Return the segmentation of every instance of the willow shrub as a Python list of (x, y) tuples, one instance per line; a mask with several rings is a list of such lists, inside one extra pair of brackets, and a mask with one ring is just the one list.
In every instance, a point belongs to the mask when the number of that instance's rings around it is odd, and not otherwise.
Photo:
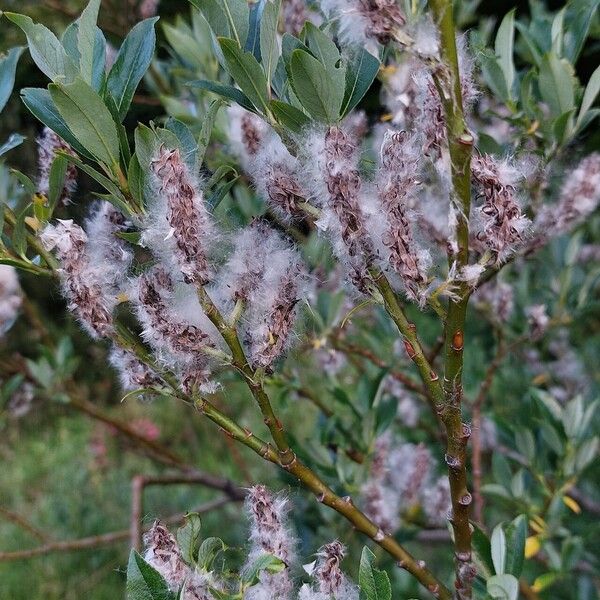
[[(101, 0), (93, 0), (60, 37), (23, 14), (4, 12), (5, 21), (23, 30), (33, 62), (50, 81), (47, 88), (21, 88), (21, 100), (41, 125), (38, 174), (32, 178), (13, 170), (14, 188), (3, 210), (2, 263), (59, 281), (70, 310), (95, 343), (106, 346), (130, 402), (136, 396), (179, 400), (216, 425), (214, 436), (225, 434), (286, 475), (283, 481), (312, 495), (323, 508), (310, 518), (296, 513), (288, 498), (257, 484), (248, 491), (246, 505), (252, 524), (245, 565), (232, 572), (223, 540), (205, 536), (193, 515), (175, 537), (159, 522), (148, 532), (144, 557), (132, 551), (127, 580), (128, 598), (397, 598), (417, 593), (440, 598), (593, 598), (594, 538), (581, 524), (581, 510), (594, 510), (592, 464), (596, 455), (594, 384), (583, 363), (586, 346), (573, 338), (576, 324), (592, 312), (598, 260), (594, 212), (600, 199), (600, 154), (580, 144), (598, 113), (599, 69), (582, 85), (574, 70), (590, 31), (597, 30), (596, 2), (574, 0), (554, 14), (535, 4), (527, 20), (508, 11), (492, 39), (486, 22), (465, 34), (457, 30), (476, 16), (470, 4), (455, 10), (447, 0), (399, 4), (392, 0), (331, 0), (305, 5), (303, 1), (192, 0), (192, 14), (161, 25), (167, 51), (155, 56), (156, 3), (144, 2), (139, 21), (116, 50), (96, 25)], [(147, 89), (161, 100), (166, 116), (132, 129), (126, 117), (143, 78)], [(359, 536), (380, 548), (381, 571), (368, 547), (362, 552), (356, 585), (340, 568), (345, 545), (324, 537), (332, 527), (352, 548)], [(227, 401), (236, 380), (247, 387), (246, 401), (260, 412), (265, 426), (251, 430)], [(69, 202), (83, 173), (98, 184), (82, 224), (71, 219)], [(2, 105), (8, 99), (22, 48), (14, 48), (0, 62)], [(19, 309), (18, 282), (8, 268), (3, 303), (16, 296), (5, 322)], [(310, 524), (312, 549), (298, 544), (292, 522)], [(297, 417), (315, 420), (306, 439), (297, 438)], [(1, 147), (3, 156), (24, 141), (16, 131)], [(43, 386), (39, 364), (31, 363), (28, 376)], [(316, 563), (298, 569), (317, 546)], [(441, 551), (428, 548), (433, 539), (441, 539)], [(302, 407), (315, 404), (317, 416)]]

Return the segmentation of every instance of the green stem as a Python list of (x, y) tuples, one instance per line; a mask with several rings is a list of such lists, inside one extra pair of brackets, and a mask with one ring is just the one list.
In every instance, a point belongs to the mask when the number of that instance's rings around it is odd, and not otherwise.
[[(444, 352), (445, 358), (444, 382), (443, 386), (444, 400), (440, 407), (440, 415), (447, 434), (447, 450), (446, 454), (452, 502), (452, 523), (454, 534), (456, 565), (456, 586), (458, 600), (469, 600), (472, 596), (472, 583), (475, 573), (471, 558), (471, 529), (469, 514), (472, 498), (467, 487), (467, 455), (466, 448), (471, 429), (462, 422), (462, 387), (464, 332), (465, 320), (469, 297), (468, 285), (464, 283), (459, 287), (458, 300), (450, 300), (446, 319)], [(473, 139), (467, 128), (464, 117), (452, 0), (429, 0), (435, 21), (439, 27), (442, 65), (434, 75), (445, 114), (453, 187), (451, 201), (457, 211), (457, 228), (456, 232), (458, 251), (449, 257), (450, 263), (456, 262), (458, 273), (468, 264), (469, 245), (469, 217), (471, 198), (471, 186), (470, 163)]]
[[(357, 530), (366, 535), (392, 556), (400, 566), (410, 573), (437, 598), (444, 600), (452, 600), (452, 594), (427, 568), (423, 561), (418, 561), (390, 536), (384, 534), (382, 530), (357, 508), (353, 504), (349, 497), (343, 498), (337, 495), (308, 467), (293, 455), (293, 460), (285, 465), (281, 460), (281, 451), (277, 452), (266, 442), (253, 434), (217, 409), (214, 405), (204, 398), (193, 399), (194, 405), (206, 416), (232, 438), (243, 444), (267, 461), (278, 465), (292, 475), (306, 488), (315, 494), (318, 501), (332, 508), (347, 519)], [(180, 391), (177, 380), (174, 375), (161, 369), (148, 351), (130, 331), (120, 324), (116, 324), (117, 338), (122, 346), (135, 353), (137, 357), (153, 369), (171, 388), (174, 396), (187, 402), (191, 400)], [(215, 325), (220, 320), (211, 312)], [(204, 296), (200, 290), (199, 295)]]
[(199, 286), (197, 292), (200, 303), (205, 313), (220, 333), (232, 354), (232, 364), (242, 375), (248, 387), (260, 409), (265, 423), (269, 429), (273, 440), (278, 450), (280, 463), (284, 466), (293, 462), (296, 458), (288, 443), (281, 421), (276, 417), (268, 396), (265, 392), (261, 375), (249, 363), (238, 337), (235, 327), (231, 326), (221, 314), (204, 288)]
[[(53, 271), (56, 271), (60, 265), (54, 256), (43, 247), (38, 237), (29, 231), (26, 231), (26, 239), (29, 246), (34, 249), (36, 253), (40, 256)], [(17, 220), (15, 215), (11, 209), (5, 206), (5, 221), (14, 229), (16, 226)]]
[(415, 325), (408, 320), (386, 276), (380, 270), (373, 269), (369, 270), (375, 285), (383, 297), (386, 310), (398, 328), (403, 339), (407, 353), (416, 366), (427, 393), (427, 399), (435, 413), (439, 412), (439, 407), (443, 402), (443, 391), (438, 377), (427, 358), (418, 337)]

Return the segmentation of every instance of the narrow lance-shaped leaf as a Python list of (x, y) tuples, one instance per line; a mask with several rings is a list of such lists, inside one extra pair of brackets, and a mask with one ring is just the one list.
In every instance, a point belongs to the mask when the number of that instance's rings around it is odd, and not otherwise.
[(302, 128), (310, 123), (310, 118), (300, 110), (293, 106), (284, 102), (277, 100), (272, 100), (269, 105), (272, 112), (278, 122), (289, 129), (295, 132), (300, 132)]
[(229, 85), (220, 84), (216, 82), (207, 80), (199, 80), (188, 83), (189, 86), (210, 91), (215, 93), (222, 97), (233, 101), (249, 111), (256, 112), (254, 107), (247, 96), (239, 89)]
[(216, 0), (190, 0), (193, 5), (200, 11), (208, 23), (212, 31), (216, 37), (231, 37), (232, 34), (229, 20), (223, 6)]
[(524, 560), (525, 544), (527, 533), (527, 519), (524, 515), (520, 515), (505, 527), (504, 531), (506, 538), (506, 549), (505, 572), (513, 575), (518, 578), (521, 574)]
[(116, 125), (109, 111), (98, 94), (87, 84), (81, 78), (69, 85), (51, 84), (49, 89), (53, 101), (68, 127), (81, 144), (99, 161), (114, 169), (119, 164), (119, 139)]
[(499, 64), (504, 76), (508, 93), (508, 97), (512, 99), (512, 91), (515, 79), (515, 70), (513, 58), (514, 46), (515, 14), (515, 8), (506, 14), (502, 21), (497, 34), (495, 42), (495, 52), (498, 58)]
[(40, 88), (25, 88), (21, 90), (21, 98), (24, 104), (37, 119), (56, 133), (63, 139), (72, 146), (77, 153), (90, 159), (93, 159), (92, 154), (85, 149), (78, 141), (70, 130), (54, 104), (48, 90)]
[(249, 30), (244, 49), (253, 53), (256, 59), (260, 61), (261, 59), (261, 39), (261, 23), (265, 6), (269, 0), (259, 0), (250, 4), (249, 15)]
[(505, 572), (506, 560), (506, 539), (502, 524), (498, 524), (493, 530), (491, 538), (491, 554), (496, 574), (502, 574)]
[(368, 90), (376, 77), (379, 70), (380, 64), (379, 60), (363, 48), (359, 48), (356, 52), (347, 66), (346, 73), (346, 82), (345, 95), (340, 115), (344, 116), (356, 107)]
[(4, 143), (0, 144), (0, 157), (9, 151), (19, 146), (26, 138), (18, 133), (12, 133), (9, 137)]
[(25, 47), (15, 47), (10, 50), (7, 55), (0, 60), (0, 112), (3, 110), (12, 92), (14, 86), (16, 69), (19, 59)]
[(572, 64), (576, 63), (586, 40), (596, 12), (598, 8), (598, 2), (594, 0), (590, 2), (582, 2), (574, 16), (570, 15), (565, 26), (563, 41), (563, 56), (569, 60)]
[(254, 56), (249, 52), (242, 51), (237, 43), (232, 39), (219, 38), (219, 43), (230, 74), (241, 89), (254, 105), (263, 111), (267, 111), (268, 95), (267, 81), (263, 71), (260, 65)]
[(263, 14), (260, 26), (260, 46), (261, 58), (263, 69), (267, 77), (268, 87), (270, 88), (272, 79), (276, 69), (279, 56), (278, 37), (277, 27), (278, 23), (281, 4), (281, 0), (267, 1)]
[(224, 104), (223, 100), (217, 99), (211, 103), (207, 112), (206, 112), (198, 139), (198, 154), (197, 158), (198, 162), (198, 170), (204, 161), (204, 157), (209, 144), (213, 129), (217, 116), (219, 110)]
[(22, 29), (26, 36), (31, 56), (38, 67), (50, 80), (71, 83), (78, 74), (78, 68), (68, 55), (58, 39), (50, 30), (43, 25), (34, 23), (30, 17), (20, 14), (6, 12), (6, 17)]
[(542, 98), (549, 106), (555, 118), (573, 109), (574, 107), (574, 90), (573, 71), (571, 65), (566, 61), (558, 58), (554, 53), (550, 52), (543, 57), (540, 67), (539, 76), (539, 87)]
[[(230, 31), (229, 35), (235, 40), (240, 48), (246, 47), (245, 46), (249, 28), (249, 8), (247, 0), (220, 0), (216, 3), (215, 0), (190, 0), (193, 4), (202, 11), (212, 28), (215, 15), (218, 14), (213, 4), (220, 8), (220, 12), (225, 15)], [(214, 33), (218, 36), (223, 35), (218, 31), (213, 29)], [(219, 23), (219, 27), (222, 31), (223, 26)]]
[(577, 127), (579, 128), (586, 114), (590, 109), (594, 103), (598, 94), (600, 91), (600, 66), (595, 69), (595, 70), (590, 78), (585, 90), (577, 120)]
[(100, 0), (90, 0), (78, 21), (78, 26), (77, 43), (80, 57), (79, 61), (81, 77), (88, 84), (92, 85), (96, 37), (96, 26), (100, 4)]
[(156, 38), (154, 26), (158, 19), (154, 17), (143, 21), (134, 26), (124, 41), (108, 76), (107, 83), (107, 88), (115, 101), (121, 120), (125, 117), (139, 83), (146, 72), (153, 58)]

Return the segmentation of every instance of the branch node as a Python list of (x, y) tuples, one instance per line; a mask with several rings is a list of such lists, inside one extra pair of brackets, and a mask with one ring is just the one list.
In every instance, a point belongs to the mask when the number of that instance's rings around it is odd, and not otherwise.
[(458, 500), (459, 504), (466, 507), (470, 505), (472, 501), (472, 495), (468, 492), (467, 492)]
[(447, 453), (445, 455), (445, 461), (448, 467), (453, 470), (459, 470), (461, 467), (461, 461), (459, 457), (455, 457)]
[(458, 139), (459, 143), (466, 146), (472, 146), (474, 143), (474, 137), (468, 131), (464, 131)]
[(413, 346), (408, 340), (404, 339), (404, 343), (405, 349), (410, 359), (413, 360), (416, 354), (415, 350)]
[(464, 345), (464, 336), (462, 331), (460, 329), (454, 333), (451, 346), (452, 350), (456, 352), (462, 352)]
[(373, 537), (373, 540), (377, 542), (380, 542), (384, 540), (385, 539), (385, 535), (384, 531), (380, 528), (379, 528)]

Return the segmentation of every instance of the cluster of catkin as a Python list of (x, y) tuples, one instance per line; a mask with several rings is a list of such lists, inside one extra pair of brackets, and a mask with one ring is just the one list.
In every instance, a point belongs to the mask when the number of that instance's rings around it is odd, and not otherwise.
[[(206, 306), (199, 301), (198, 292), (201, 287), (209, 296), (212, 303), (225, 317), (236, 315), (238, 331), (253, 367), (268, 369), (289, 345), (298, 304), (306, 295), (308, 279), (300, 255), (289, 240), (259, 219), (233, 234), (222, 233), (208, 209), (198, 180), (177, 150), (160, 147), (151, 166), (154, 200), (147, 213), (134, 224), (108, 202), (99, 203), (82, 228), (71, 221), (60, 221), (46, 226), (41, 235), (44, 245), (55, 252), (60, 261), (63, 290), (70, 308), (93, 337), (115, 339), (115, 308), (126, 300), (133, 308), (142, 327), (142, 336), (153, 350), (155, 365), (175, 371), (186, 393), (213, 391), (216, 385), (213, 377), (214, 361), (210, 358), (224, 348), (220, 333), (205, 314)], [(136, 389), (150, 386), (157, 382), (156, 374), (129, 352), (115, 344), (111, 361), (121, 371), (124, 387)], [(143, 264), (121, 235), (135, 224), (141, 231), (141, 245), (152, 257)]]
[[(456, 283), (466, 281), (475, 289), (485, 268), (493, 268), (519, 253), (526, 254), (583, 221), (599, 203), (600, 193), (597, 185), (600, 153), (589, 156), (567, 176), (558, 200), (532, 218), (526, 214), (525, 176), (534, 167), (531, 159), (499, 158), (475, 152), (472, 162), (473, 208), (471, 215), (469, 264), (458, 270), (454, 262), (447, 268), (447, 255), (454, 256), (458, 251), (456, 228), (459, 211), (449, 192), (448, 154), (443, 113), (437, 92), (429, 89), (431, 82), (421, 76), (413, 81), (423, 87), (416, 92), (424, 97), (421, 107), (410, 120), (411, 130), (389, 127), (376, 136), (377, 165), (373, 174), (368, 177), (361, 159), (369, 157), (368, 143), (364, 138), (365, 127), (357, 127), (356, 114), (339, 125), (312, 128), (297, 136), (297, 151), (293, 157), (275, 133), (256, 116), (236, 106), (230, 109), (230, 139), (233, 152), (275, 214), (286, 224), (313, 218), (317, 227), (330, 241), (335, 254), (345, 268), (347, 280), (361, 293), (371, 294), (376, 273), (384, 271), (398, 292), (423, 306), (435, 291), (452, 295)], [(468, 69), (463, 82), (466, 98), (475, 99), (472, 78)], [(505, 298), (497, 300), (507, 314), (511, 306), (504, 289)]]
[[(258, 558), (268, 553), (282, 561), (284, 568), (273, 573), (266, 570), (260, 571), (258, 583), (247, 590), (244, 597), (250, 600), (335, 600), (358, 600), (358, 590), (342, 571), (340, 565), (345, 553), (345, 547), (336, 540), (321, 547), (317, 553), (315, 561), (308, 570), (311, 577), (311, 583), (298, 584), (301, 573), (297, 555), (297, 541), (288, 521), (289, 500), (282, 495), (276, 495), (263, 486), (259, 485), (249, 489), (245, 505), (251, 525), (249, 535), (250, 544), (242, 572), (249, 570)], [(207, 600), (213, 598), (211, 589), (223, 593), (236, 591), (228, 588), (236, 585), (227, 581), (217, 573), (204, 571), (186, 564), (174, 537), (160, 522), (156, 522), (144, 538), (146, 546), (145, 558), (163, 577), (173, 591), (183, 590), (181, 600)]]

